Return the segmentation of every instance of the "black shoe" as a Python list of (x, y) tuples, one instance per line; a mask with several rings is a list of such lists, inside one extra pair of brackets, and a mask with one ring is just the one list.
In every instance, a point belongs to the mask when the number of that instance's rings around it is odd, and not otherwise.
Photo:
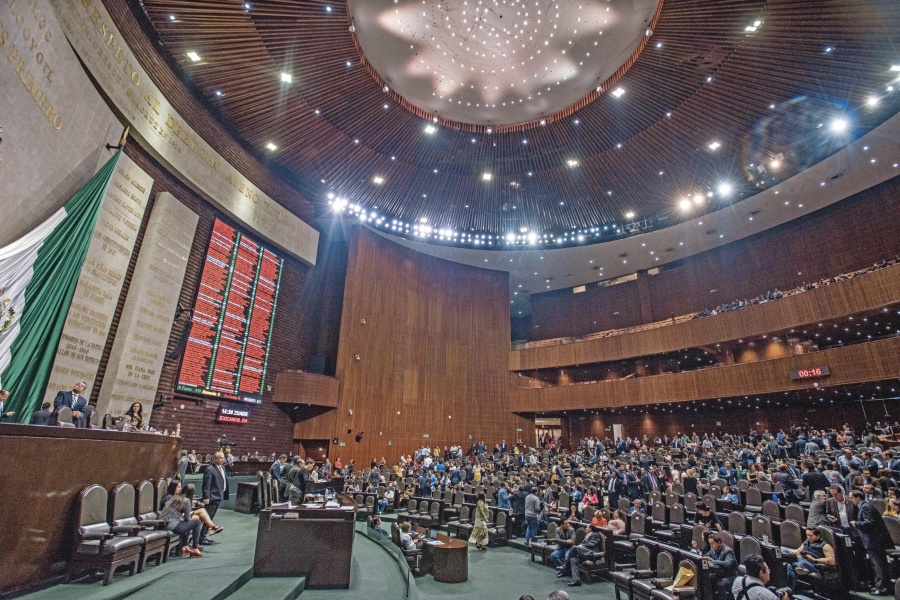
[(870, 593), (875, 596), (885, 596), (889, 595), (887, 590), (872, 589)]
[(214, 543), (213, 541), (208, 539), (204, 539), (199, 541), (199, 544), (204, 546), (213, 545)]
[(582, 582), (577, 580), (574, 580), (569, 582), (568, 586), (573, 587), (578, 587), (582, 586)]
[(563, 571), (557, 571), (556, 577), (558, 578), (562, 578), (565, 577), (566, 573)]

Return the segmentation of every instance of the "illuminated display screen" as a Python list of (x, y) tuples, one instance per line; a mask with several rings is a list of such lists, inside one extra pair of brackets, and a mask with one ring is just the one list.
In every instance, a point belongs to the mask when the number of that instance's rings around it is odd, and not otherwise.
[(216, 423), (247, 424), (249, 423), (250, 412), (248, 408), (220, 406), (217, 412)]
[(185, 348), (176, 391), (257, 404), (261, 404), (283, 262), (281, 258), (246, 235), (217, 219), (214, 226), (202, 272), (201, 279), (192, 317), (190, 334)]

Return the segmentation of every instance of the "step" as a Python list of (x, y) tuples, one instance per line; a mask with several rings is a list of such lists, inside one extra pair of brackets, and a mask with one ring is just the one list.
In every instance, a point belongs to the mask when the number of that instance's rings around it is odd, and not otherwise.
[(253, 566), (247, 564), (205, 568), (201, 565), (204, 559), (196, 559), (197, 567), (190, 566), (186, 569), (172, 572), (128, 596), (128, 600), (157, 600), (169, 598), (191, 598), (191, 600), (223, 600), (250, 581), (253, 574)]
[(229, 596), (227, 600), (293, 600), (303, 591), (305, 584), (305, 577), (256, 577), (251, 579)]

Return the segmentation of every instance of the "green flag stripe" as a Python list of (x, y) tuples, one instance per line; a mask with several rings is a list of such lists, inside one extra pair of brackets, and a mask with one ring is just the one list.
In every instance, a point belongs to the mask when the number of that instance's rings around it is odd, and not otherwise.
[(3, 410), (16, 411), (13, 420), (26, 423), (32, 413), (39, 408), (45, 393), (62, 331), (104, 198), (121, 153), (120, 149), (65, 205), (66, 216), (47, 238), (38, 252), (33, 268), (33, 276), (25, 291), (25, 302), (19, 322), (20, 332), (11, 345), (11, 361), (1, 377), (4, 385), (10, 392), (10, 398)]

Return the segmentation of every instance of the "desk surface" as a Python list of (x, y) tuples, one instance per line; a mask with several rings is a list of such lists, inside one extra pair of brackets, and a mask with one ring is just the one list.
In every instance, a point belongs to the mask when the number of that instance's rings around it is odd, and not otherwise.
[[(425, 541), (423, 550), (435, 581), (445, 583), (460, 583), (468, 580), (468, 544), (461, 540), (449, 537), (438, 532), (435, 538), (441, 544), (433, 544)], [(416, 532), (424, 537), (427, 530), (419, 525)]]

